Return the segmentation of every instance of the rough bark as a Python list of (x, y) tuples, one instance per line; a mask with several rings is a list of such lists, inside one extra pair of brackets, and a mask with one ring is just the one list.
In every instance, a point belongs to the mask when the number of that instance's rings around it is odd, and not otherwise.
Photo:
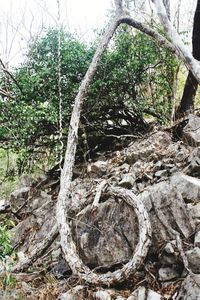
[(163, 3), (165, 7), (167, 14), (167, 15), (170, 21), (170, 0), (163, 0)]
[[(198, 82), (197, 80), (191, 71), (190, 70), (186, 80), (186, 81), (183, 94), (180, 105), (177, 111), (177, 115), (180, 115), (185, 113), (194, 109), (194, 101), (196, 94), (198, 86)], [(194, 18), (193, 32), (192, 37), (193, 55), (195, 59), (200, 60), (200, 0), (198, 0)]]
[(168, 18), (163, 2), (163, 0), (152, 0), (152, 1), (155, 5), (159, 19), (163, 26), (168, 36), (171, 40), (174, 45), (179, 52), (181, 57), (185, 64), (189, 69), (192, 73), (198, 82), (200, 82), (200, 64), (193, 56), (188, 47), (184, 44), (176, 30)]

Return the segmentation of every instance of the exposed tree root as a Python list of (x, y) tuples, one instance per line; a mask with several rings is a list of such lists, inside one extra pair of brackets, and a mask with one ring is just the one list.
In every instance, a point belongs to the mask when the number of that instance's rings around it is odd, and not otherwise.
[(65, 224), (65, 228), (66, 232), (64, 243), (67, 250), (65, 253), (65, 257), (73, 273), (77, 275), (84, 280), (89, 283), (99, 285), (110, 285), (125, 281), (129, 277), (136, 272), (143, 262), (148, 252), (151, 241), (151, 227), (149, 218), (146, 210), (142, 202), (129, 190), (123, 188), (115, 187), (110, 187), (109, 190), (112, 193), (118, 198), (120, 198), (126, 202), (133, 209), (137, 216), (139, 225), (139, 240), (134, 253), (130, 261), (126, 264), (120, 269), (113, 272), (109, 272), (100, 275), (90, 270), (83, 262), (80, 258), (77, 252), (75, 244), (73, 240), (71, 230), (68, 223)]

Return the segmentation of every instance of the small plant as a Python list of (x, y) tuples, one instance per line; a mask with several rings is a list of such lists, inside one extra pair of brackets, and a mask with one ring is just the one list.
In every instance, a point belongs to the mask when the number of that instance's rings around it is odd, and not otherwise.
[(11, 271), (13, 263), (15, 256), (13, 253), (13, 248), (11, 242), (11, 235), (9, 231), (9, 229), (15, 226), (14, 222), (10, 220), (7, 220), (4, 224), (0, 224), (0, 273), (3, 273), (4, 275), (0, 284), (4, 289), (7, 287), (13, 288), (15, 285), (15, 281), (13, 277), (12, 276)]
[(11, 238), (10, 233), (8, 229), (7, 224), (6, 225), (0, 226), (0, 259), (3, 260), (4, 258), (12, 253), (12, 248), (13, 250), (10, 239)]

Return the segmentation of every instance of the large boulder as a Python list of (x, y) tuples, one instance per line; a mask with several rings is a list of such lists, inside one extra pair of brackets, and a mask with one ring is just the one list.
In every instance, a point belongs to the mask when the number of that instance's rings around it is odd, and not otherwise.
[(108, 266), (114, 264), (122, 263), (130, 259), (138, 241), (138, 225), (136, 216), (132, 208), (122, 201), (117, 202), (111, 198), (103, 203), (100, 203), (97, 210), (93, 211), (91, 205), (88, 206), (78, 214), (78, 217), (73, 222), (73, 230), (76, 242), (81, 256), (87, 264), (94, 267), (101, 266)]
[(188, 275), (184, 281), (182, 283), (181, 288), (176, 298), (174, 299), (179, 300), (200, 300), (200, 275), (190, 274), (192, 275)]
[(183, 128), (182, 137), (183, 139), (188, 145), (197, 147), (198, 146), (200, 145), (200, 117), (191, 114), (191, 115), (188, 116), (188, 121), (187, 125)]

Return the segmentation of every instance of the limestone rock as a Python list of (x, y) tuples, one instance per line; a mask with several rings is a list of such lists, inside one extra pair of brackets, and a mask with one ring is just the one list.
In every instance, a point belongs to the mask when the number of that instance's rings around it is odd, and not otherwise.
[(135, 182), (135, 178), (136, 179), (134, 175), (131, 173), (127, 173), (129, 174), (125, 174), (122, 176), (122, 180), (119, 182), (119, 186), (129, 189), (133, 187)]
[(197, 233), (196, 231), (194, 242), (194, 246), (196, 247), (200, 247), (200, 231), (198, 231)]
[(147, 300), (145, 299), (146, 297), (146, 288), (142, 286), (139, 287), (133, 292), (131, 296), (126, 299), (128, 300)]
[(190, 165), (190, 173), (193, 175), (198, 175), (200, 171), (200, 147), (196, 148), (195, 148), (190, 155), (188, 161)]
[(22, 187), (14, 191), (11, 195), (10, 200), (10, 204), (13, 210), (16, 211), (23, 205), (28, 198), (29, 193), (31, 189), (30, 187)]
[(184, 281), (182, 283), (181, 288), (176, 298), (174, 299), (179, 300), (200, 300), (200, 275), (191, 274), (193, 275), (188, 275)]
[(197, 202), (200, 198), (200, 179), (190, 176), (186, 175), (182, 173), (176, 173), (175, 175), (171, 177), (170, 181), (171, 185), (177, 187), (179, 192), (180, 192), (185, 201), (190, 202), (195, 201), (193, 202)]
[(77, 285), (77, 286), (73, 288), (65, 293), (63, 293), (59, 296), (59, 300), (75, 300), (84, 299), (82, 298), (81, 297), (81, 296), (83, 292), (84, 286), (80, 285)]
[(168, 172), (165, 168), (164, 170), (160, 170), (155, 173), (155, 176), (160, 178), (161, 177), (166, 177), (168, 174)]
[(5, 199), (1, 199), (0, 202), (0, 214), (6, 212), (10, 209), (10, 205)]
[(127, 300), (160, 300), (162, 299), (161, 295), (154, 291), (150, 289), (146, 290), (146, 288), (142, 286), (138, 287), (132, 294), (132, 295), (127, 298)]
[(173, 279), (179, 277), (178, 271), (177, 273), (174, 269), (173, 269), (169, 267), (165, 267), (167, 268), (160, 268), (158, 274), (159, 272), (159, 279), (162, 281), (168, 281)]
[(108, 166), (108, 162), (106, 161), (99, 161), (101, 160), (97, 161), (88, 165), (88, 172), (92, 174), (100, 176), (106, 173)]
[(118, 203), (111, 198), (105, 202), (99, 204), (97, 211), (91, 211), (91, 205), (88, 206), (77, 215), (76, 220), (78, 221), (73, 221), (73, 228), (74, 236), (76, 236), (76, 240), (80, 255), (81, 255), (85, 263), (93, 267), (102, 266), (108, 266), (111, 264), (117, 264), (129, 260), (138, 242), (138, 223), (134, 211), (127, 204), (120, 200)]
[(111, 289), (111, 291), (107, 290), (100, 290), (98, 291), (94, 294), (95, 299), (94, 297), (94, 299), (101, 300), (111, 300), (112, 298), (111, 296), (115, 294)]
[(186, 252), (186, 253), (188, 260), (190, 269), (195, 273), (200, 273), (200, 248), (196, 247), (195, 248)]
[(183, 129), (182, 137), (185, 142), (192, 146), (199, 146), (200, 144), (200, 117), (196, 116), (191, 114), (191, 115), (188, 116), (188, 123)]
[[(179, 192), (179, 186), (174, 186), (168, 181), (162, 181), (150, 187), (145, 191), (138, 196), (143, 202), (150, 214), (151, 222), (153, 230), (153, 238), (152, 242), (153, 246), (160, 244), (163, 244), (175, 238), (162, 223), (162, 216), (161, 220), (157, 217), (162, 213), (170, 227), (173, 223), (173, 228), (180, 232), (187, 238), (193, 234), (195, 229), (194, 228), (193, 220), (181, 195)], [(194, 194), (197, 198), (198, 193)]]
[(172, 244), (173, 243), (168, 242), (165, 247), (164, 250), (167, 254), (172, 254), (176, 251), (174, 251), (174, 248)]
[(161, 300), (162, 298), (160, 294), (154, 291), (149, 289), (148, 292), (147, 296), (147, 300)]

